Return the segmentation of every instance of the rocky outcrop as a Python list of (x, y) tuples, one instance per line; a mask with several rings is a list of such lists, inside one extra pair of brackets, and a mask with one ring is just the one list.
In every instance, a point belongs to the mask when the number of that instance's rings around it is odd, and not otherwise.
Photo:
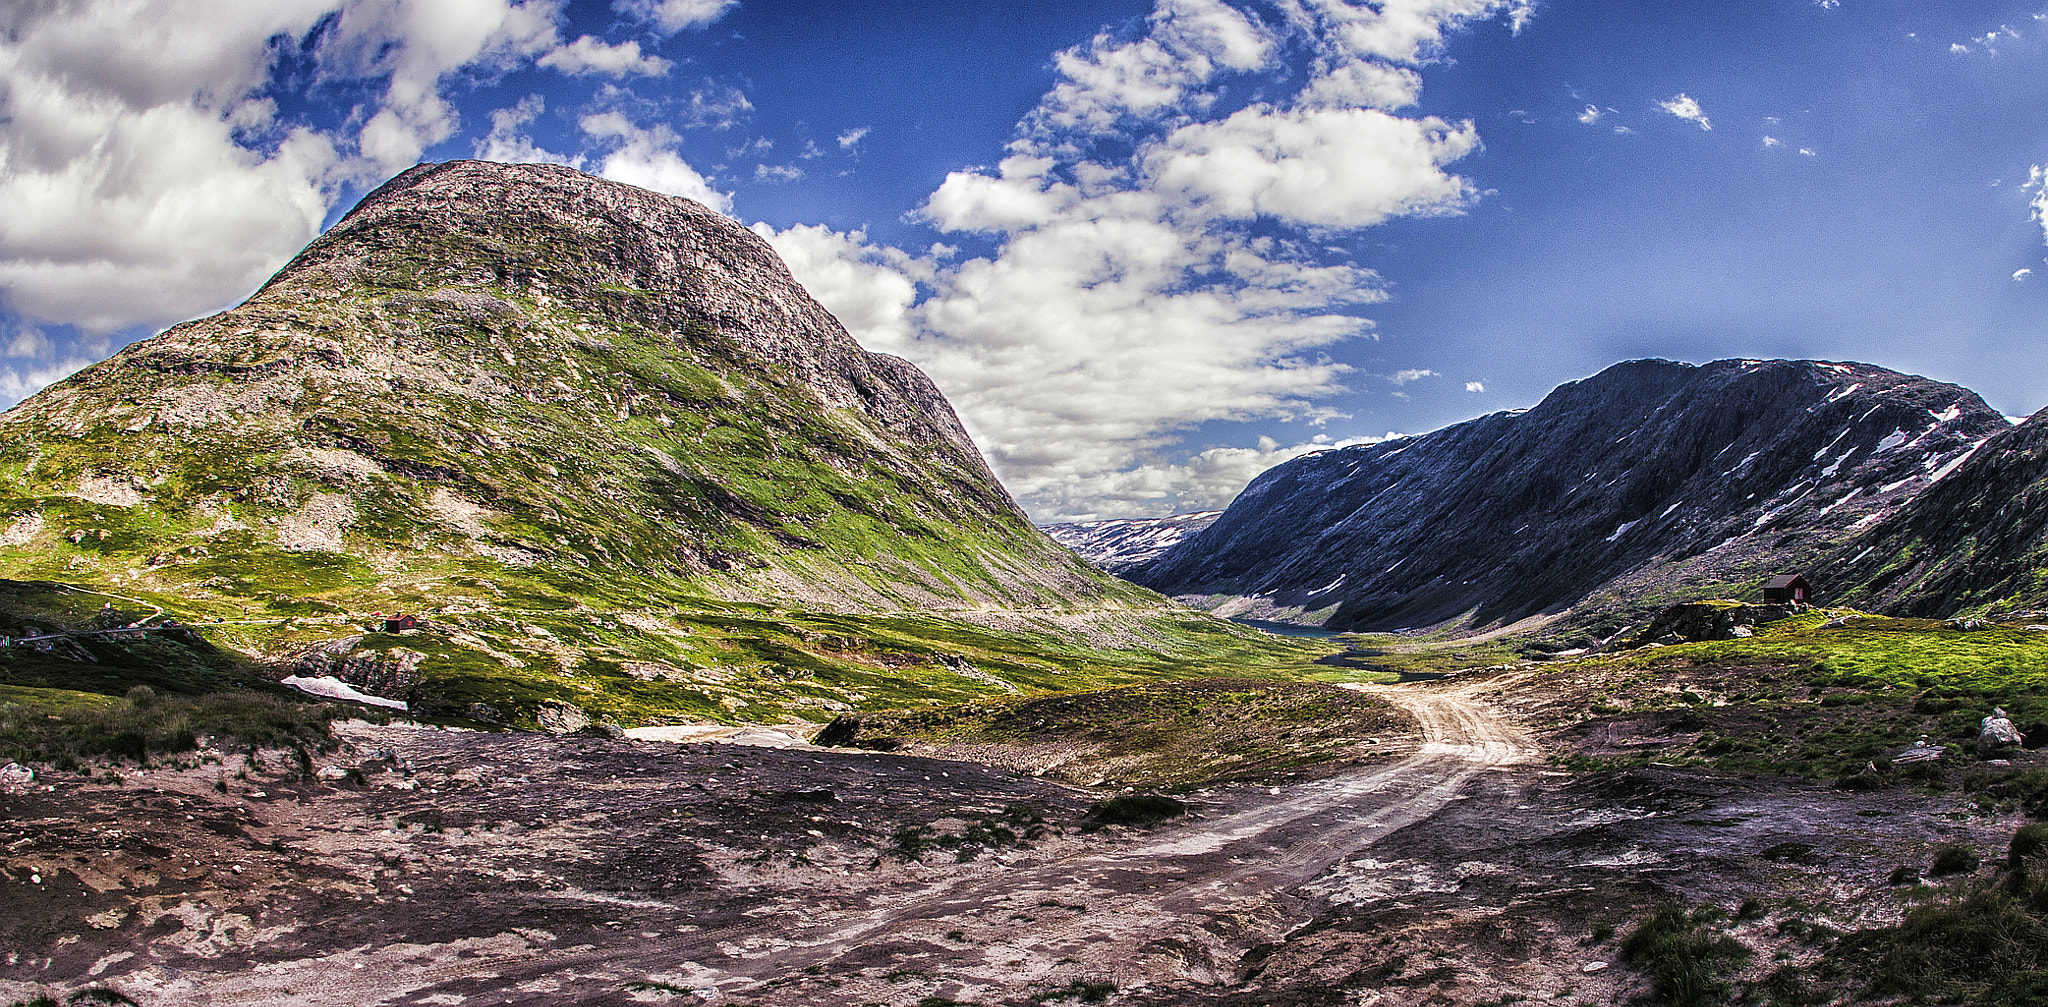
[(421, 652), (401, 648), (383, 649), (357, 649), (364, 638), (357, 636), (327, 643), (303, 653), (292, 661), (288, 674), (306, 678), (335, 678), (366, 694), (396, 700), (406, 700), (421, 681), (420, 665), (426, 655)]
[(1655, 616), (1624, 645), (1630, 647), (1736, 639), (1754, 635), (1754, 628), (1786, 618), (1805, 610), (1803, 605), (1751, 605), (1722, 600), (1669, 606)]
[(1333, 450), (1289, 461), (1256, 479), (1214, 524), (1127, 576), (1139, 583), (1217, 610), (1245, 609), (1341, 629), (1380, 630), (1450, 623), (1484, 627), (1646, 596), (1715, 596), (1754, 586), (1770, 574), (1807, 568), (1824, 602), (1833, 582), (1813, 565), (1860, 530), (1892, 513), (1956, 470), (1986, 438), (2007, 428), (2007, 422), (1966, 389), (1859, 363), (1729, 360), (1702, 366), (1643, 359), (1556, 389), (1533, 409), (1493, 414), (1422, 436)]

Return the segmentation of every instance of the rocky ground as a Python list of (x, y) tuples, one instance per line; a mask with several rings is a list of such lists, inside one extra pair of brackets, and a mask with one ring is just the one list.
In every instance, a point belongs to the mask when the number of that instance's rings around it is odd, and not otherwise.
[(1776, 779), (1729, 779), (1654, 767), (1576, 777), (1547, 767), (1541, 747), (1501, 706), (1516, 681), (1469, 674), (1436, 683), (1370, 687), (1414, 716), (1421, 736), (1336, 772), (1193, 792), (1189, 818), (1148, 828), (1100, 825), (1088, 812), (1110, 795), (965, 763), (883, 753), (347, 725), (344, 751), (311, 768), (274, 754), (258, 764), (222, 754), (111, 780), (45, 773), (34, 791), (0, 798), (0, 1002), (103, 987), (148, 1004), (501, 1004), (673, 1002), (920, 1005), (1053, 1003), (1623, 1003), (1644, 983), (1615, 953), (1613, 938), (1662, 901), (1717, 904), (1737, 915), (1735, 935), (1764, 950), (1753, 970), (1814, 955), (1802, 934), (1892, 922), (1925, 890), (1891, 884), (1893, 868), (1927, 864), (1938, 844), (1957, 841), (1994, 854), (2016, 823), (1949, 799), (1893, 790), (1858, 794)]

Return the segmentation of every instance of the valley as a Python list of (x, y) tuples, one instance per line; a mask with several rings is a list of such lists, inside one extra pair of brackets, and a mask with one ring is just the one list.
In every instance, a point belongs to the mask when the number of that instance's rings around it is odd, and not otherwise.
[[(1034, 527), (922, 371), (859, 346), (755, 233), (703, 206), (551, 165), (420, 164), (372, 193), (240, 306), (140, 341), (0, 414), (0, 1000), (17, 1004), (984, 1004), (1840, 1004), (1922, 998), (2017, 1006), (2048, 997), (2048, 706), (2041, 421), (2008, 422), (1966, 389), (1859, 363), (1630, 360), (1515, 409), (1418, 436), (1303, 454), (1266, 471), (1220, 513)], [(1766, 580), (1796, 572), (1814, 596), (1761, 602)]]

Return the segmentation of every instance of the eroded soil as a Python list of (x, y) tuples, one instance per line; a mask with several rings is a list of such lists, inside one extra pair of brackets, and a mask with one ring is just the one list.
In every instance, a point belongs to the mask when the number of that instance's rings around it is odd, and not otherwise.
[(676, 744), (351, 725), (339, 764), (363, 779), (307, 783), (298, 766), (224, 764), (132, 774), (123, 786), (44, 779), (58, 788), (0, 800), (0, 1001), (101, 985), (153, 1004), (502, 1004), (673, 1002), (932, 1005), (951, 1002), (1502, 1003), (1504, 997), (1620, 1004), (1642, 988), (1598, 929), (1623, 928), (1660, 901), (1736, 903), (1766, 894), (1738, 934), (1797, 961), (1799, 932), (1815, 923), (1840, 929), (1896, 920), (1908, 897), (1887, 881), (1893, 866), (1925, 864), (1935, 843), (1959, 840), (1993, 852), (2015, 823), (1897, 790), (1862, 795), (1776, 779), (1726, 780), (1654, 767), (1578, 778), (1546, 768), (1537, 745), (1500, 707), (1515, 681), (1471, 674), (1438, 683), (1366, 687), (1412, 714), (1422, 737), (1332, 774), (1189, 794), (1194, 816), (1149, 830), (1089, 829), (1095, 792), (962, 762), (853, 751)]

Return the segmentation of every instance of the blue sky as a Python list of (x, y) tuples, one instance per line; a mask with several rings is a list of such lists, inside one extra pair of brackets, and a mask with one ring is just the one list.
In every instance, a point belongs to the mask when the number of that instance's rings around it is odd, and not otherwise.
[(1318, 447), (1425, 430), (1538, 400), (1552, 387), (1629, 358), (1805, 357), (1864, 361), (1966, 385), (2012, 416), (2048, 405), (2048, 244), (2044, 244), (2048, 4), (1778, 0), (1699, 8), (1558, 0), (1339, 0), (840, 4), (713, 0), (76, 0), (0, 9), (0, 402), (10, 402), (138, 337), (236, 303), (373, 185), (420, 159), (550, 160), (706, 202), (755, 228), (868, 347), (912, 358), (938, 380), (1013, 493), (1040, 519), (1129, 516), (1219, 507), (1262, 468)]

